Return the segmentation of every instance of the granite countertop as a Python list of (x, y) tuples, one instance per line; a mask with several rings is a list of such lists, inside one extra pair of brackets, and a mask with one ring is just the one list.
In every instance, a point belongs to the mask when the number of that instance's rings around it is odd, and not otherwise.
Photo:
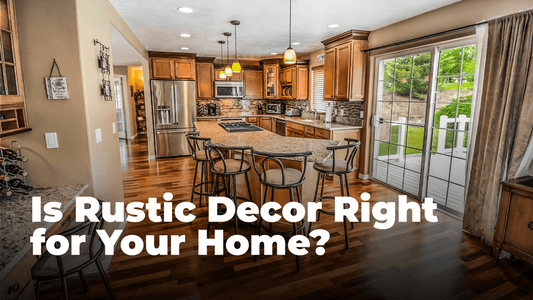
[(326, 123), (320, 120), (304, 121), (305, 120), (310, 120), (297, 116), (288, 116), (280, 114), (255, 114), (248, 112), (242, 112), (238, 113), (229, 113), (221, 115), (213, 116), (208, 116), (198, 117), (198, 119), (209, 119), (246, 117), (276, 117), (274, 118), (290, 121), (301, 124), (312, 126), (318, 128), (336, 131), (339, 130), (345, 130), (362, 129), (362, 126), (349, 125), (337, 123)]
[[(227, 146), (250, 146), (259, 151), (281, 153), (296, 153), (300, 152), (311, 151), (312, 155), (308, 157), (308, 162), (323, 162), (331, 155), (331, 151), (325, 149), (327, 147), (337, 145), (341, 142), (334, 140), (313, 139), (290, 137), (282, 136), (266, 130), (251, 132), (241, 132), (229, 133), (217, 124), (210, 122), (196, 122), (196, 126), (202, 137), (211, 138), (211, 142)], [(298, 160), (293, 158), (286, 158), (289, 160)]]
[(31, 248), (30, 239), (35, 229), (43, 227), (48, 229), (53, 223), (43, 222), (36, 223), (32, 222), (32, 197), (37, 196), (41, 196), (41, 207), (50, 202), (61, 202), (61, 211), (65, 212), (71, 204), (75, 202), (75, 198), (80, 195), (88, 188), (88, 184), (77, 184), (68, 186), (44, 188), (37, 188), (32, 191), (30, 195), (14, 195), (10, 197), (0, 197), (0, 238), (1, 242), (0, 253), (0, 280), (2, 280), (9, 272)]

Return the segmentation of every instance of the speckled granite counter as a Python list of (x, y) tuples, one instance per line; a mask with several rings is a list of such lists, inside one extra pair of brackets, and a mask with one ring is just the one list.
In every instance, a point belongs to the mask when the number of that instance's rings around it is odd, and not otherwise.
[(32, 222), (32, 196), (41, 196), (41, 205), (43, 206), (47, 203), (52, 201), (61, 203), (61, 211), (65, 212), (70, 205), (74, 203), (77, 196), (81, 196), (84, 191), (88, 188), (88, 184), (79, 184), (70, 186), (46, 188), (37, 188), (32, 191), (30, 195), (16, 195), (9, 197), (0, 196), (0, 238), (1, 242), (0, 253), (0, 279), (1, 281), (27, 252), (31, 246), (29, 242), (30, 237), (35, 229), (43, 227), (48, 229), (53, 223), (44, 222), (36, 223)]
[(255, 114), (244, 112), (239, 113), (232, 113), (215, 116), (210, 116), (198, 117), (198, 119), (209, 119), (228, 118), (251, 117), (272, 117), (301, 124), (307, 125), (323, 129), (331, 130), (335, 131), (340, 130), (346, 130), (361, 129), (364, 127), (360, 126), (348, 125), (337, 123), (326, 123), (322, 121), (318, 120), (311, 120), (305, 119), (301, 117), (297, 116), (292, 117), (283, 115), (273, 114)]
[(309, 162), (321, 162), (325, 160), (331, 155), (331, 151), (325, 149), (329, 146), (337, 145), (341, 142), (334, 140), (311, 139), (281, 136), (267, 130), (251, 132), (243, 132), (229, 133), (217, 124), (210, 122), (196, 122), (196, 126), (201, 136), (211, 138), (212, 142), (228, 146), (250, 146), (259, 151), (282, 153), (295, 153), (309, 151), (313, 153), (308, 159)]

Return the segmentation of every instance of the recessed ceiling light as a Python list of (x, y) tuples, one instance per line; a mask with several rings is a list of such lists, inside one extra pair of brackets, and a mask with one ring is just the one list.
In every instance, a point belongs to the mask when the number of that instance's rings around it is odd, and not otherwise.
[(187, 38), (191, 37), (190, 36), (190, 34), (184, 33), (183, 33), (179, 35), (182, 37)]
[(301, 43), (297, 42), (292, 42), (292, 45), (298, 45)]
[(189, 48), (187, 47), (181, 47), (181, 50), (189, 50)]
[(339, 24), (329, 24), (328, 27), (331, 28), (335, 28), (339, 27)]
[(272, 52), (271, 55), (277, 55), (279, 53)]
[(179, 11), (183, 13), (192, 13), (193, 11), (193, 9), (188, 7), (179, 7), (178, 10)]

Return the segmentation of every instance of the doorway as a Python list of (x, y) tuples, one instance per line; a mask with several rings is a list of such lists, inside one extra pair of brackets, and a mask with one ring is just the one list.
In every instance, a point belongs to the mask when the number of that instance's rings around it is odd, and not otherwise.
[(114, 85), (116, 101), (115, 100), (116, 105), (117, 121), (117, 129), (119, 138), (123, 139), (127, 139), (127, 133), (126, 131), (127, 125), (126, 123), (129, 118), (125, 109), (126, 105), (125, 106), (124, 87), (123, 80), (126, 76), (114, 76)]

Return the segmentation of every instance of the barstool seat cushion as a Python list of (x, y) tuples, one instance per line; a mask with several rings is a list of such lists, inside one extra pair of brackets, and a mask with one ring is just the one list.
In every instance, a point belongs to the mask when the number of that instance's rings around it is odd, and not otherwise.
[(224, 163), (222, 160), (215, 163), (213, 169), (217, 172), (224, 173), (233, 173), (238, 172), (240, 171), (245, 172), (249, 170), (251, 166), (250, 165), (247, 161), (243, 161), (242, 168), (242, 170), (240, 170), (241, 162), (241, 160), (231, 159), (225, 159), (226, 169), (225, 171), (224, 168)]
[(327, 172), (344, 172), (349, 171), (347, 172), (353, 171), (349, 168), (347, 168), (347, 161), (343, 160), (335, 160), (335, 168), (333, 171), (333, 161), (332, 159), (328, 159), (323, 163), (316, 163), (314, 164), (314, 168), (320, 171)]
[(299, 182), (302, 176), (302, 172), (298, 170), (291, 168), (285, 168), (285, 183), (282, 182), (282, 173), (281, 169), (271, 169), (267, 170), (262, 174), (262, 178), (266, 183), (278, 185), (291, 185)]
[[(209, 156), (206, 156), (206, 152), (202, 150), (198, 150), (196, 153), (196, 160), (204, 161), (208, 161), (209, 160)], [(220, 155), (216, 152), (211, 153), (211, 154), (213, 158), (220, 158)]]

